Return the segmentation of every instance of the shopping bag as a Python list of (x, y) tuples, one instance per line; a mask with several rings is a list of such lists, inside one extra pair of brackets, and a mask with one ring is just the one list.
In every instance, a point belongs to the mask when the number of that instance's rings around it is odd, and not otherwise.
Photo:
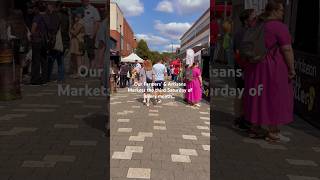
[(60, 27), (56, 35), (56, 40), (54, 48), (54, 50), (58, 51), (63, 52), (63, 44), (62, 39), (61, 30)]

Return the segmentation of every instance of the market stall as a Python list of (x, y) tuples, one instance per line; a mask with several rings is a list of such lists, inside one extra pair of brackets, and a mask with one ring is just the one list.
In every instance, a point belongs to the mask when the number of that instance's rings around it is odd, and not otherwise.
[(143, 63), (145, 61), (136, 54), (135, 53), (131, 53), (130, 55), (124, 58), (121, 58), (121, 62), (134, 63), (135, 63), (136, 59), (139, 63)]

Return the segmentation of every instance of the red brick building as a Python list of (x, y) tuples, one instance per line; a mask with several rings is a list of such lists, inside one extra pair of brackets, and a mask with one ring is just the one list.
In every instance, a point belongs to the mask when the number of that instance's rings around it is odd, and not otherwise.
[(110, 6), (110, 35), (115, 41), (116, 39), (116, 45), (114, 50), (118, 51), (121, 57), (125, 57), (131, 54), (135, 49), (137, 45), (136, 39), (135, 39), (133, 30), (132, 29), (123, 15), (122, 11), (121, 10), (117, 4), (111, 1)]

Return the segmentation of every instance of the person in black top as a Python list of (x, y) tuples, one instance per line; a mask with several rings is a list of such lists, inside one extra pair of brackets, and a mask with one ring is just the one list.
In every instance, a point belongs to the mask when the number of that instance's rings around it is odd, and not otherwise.
[[(255, 20), (256, 18), (256, 14), (254, 9), (247, 9), (243, 11), (242, 11), (239, 17), (242, 25), (236, 33), (235, 33), (233, 41), (233, 45), (234, 45), (233, 49), (236, 55), (240, 47), (242, 39), (247, 28), (254, 25)], [(249, 130), (251, 125), (248, 121), (246, 121), (244, 117), (243, 104), (243, 98), (242, 96), (240, 100), (236, 100), (234, 110), (235, 108), (236, 113), (235, 113), (237, 117), (236, 118), (233, 125), (234, 128), (245, 131)], [(235, 68), (235, 72), (238, 72), (239, 69), (241, 69), (241, 76), (235, 76), (236, 87), (239, 89), (243, 89), (244, 87), (244, 81), (243, 77), (244, 69), (243, 64), (241, 64), (236, 59)]]

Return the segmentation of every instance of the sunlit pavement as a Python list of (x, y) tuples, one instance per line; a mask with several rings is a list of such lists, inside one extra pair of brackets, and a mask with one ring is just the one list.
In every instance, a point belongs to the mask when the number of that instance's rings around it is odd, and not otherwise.
[(142, 93), (129, 93), (128, 88), (124, 88), (111, 96), (111, 148), (110, 152), (111, 160), (111, 180), (130, 179), (142, 179), (193, 180), (208, 180), (210, 177), (210, 113), (209, 104), (203, 100), (201, 108), (197, 108), (186, 105), (183, 101), (182, 94), (177, 93), (175, 99), (165, 99), (161, 103), (155, 104), (151, 103), (149, 107), (143, 105)]

